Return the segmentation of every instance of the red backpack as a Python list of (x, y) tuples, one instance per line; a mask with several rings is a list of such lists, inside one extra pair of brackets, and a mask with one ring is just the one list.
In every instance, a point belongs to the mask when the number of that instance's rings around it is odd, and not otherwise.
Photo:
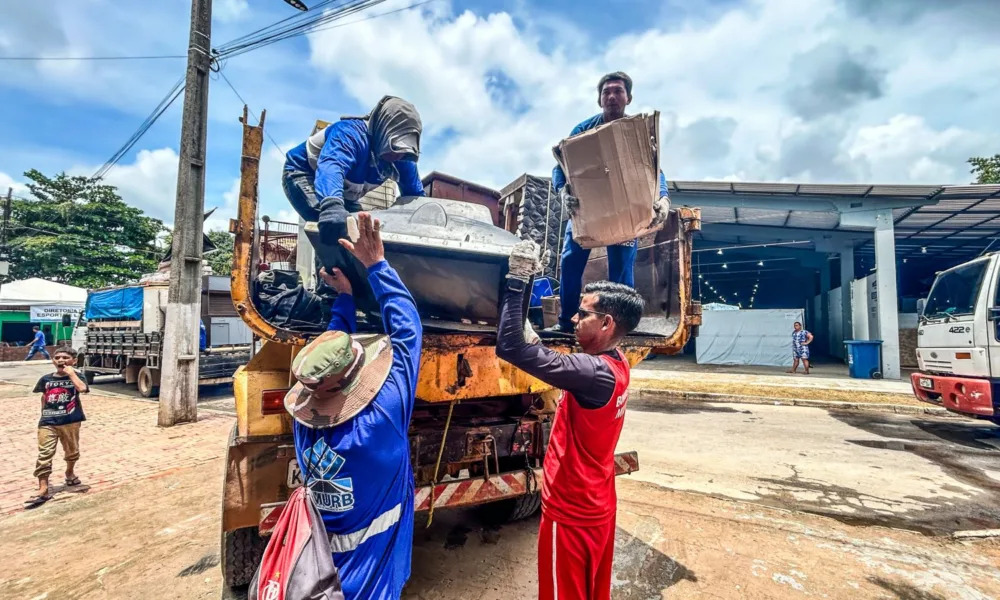
[(279, 518), (264, 552), (261, 563), (250, 584), (248, 600), (344, 600), (338, 573), (333, 561), (328, 535), (319, 512), (311, 498), (311, 493), (305, 485), (294, 490)]

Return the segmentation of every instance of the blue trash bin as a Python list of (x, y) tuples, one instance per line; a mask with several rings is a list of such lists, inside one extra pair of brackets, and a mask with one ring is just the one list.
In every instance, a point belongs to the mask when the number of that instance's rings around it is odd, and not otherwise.
[(865, 379), (881, 379), (881, 340), (848, 340), (843, 343), (847, 346), (848, 365), (850, 377)]

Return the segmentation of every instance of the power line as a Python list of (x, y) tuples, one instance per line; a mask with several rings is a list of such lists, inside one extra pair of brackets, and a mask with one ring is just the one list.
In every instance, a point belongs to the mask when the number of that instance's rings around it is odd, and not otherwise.
[[(236, 96), (248, 109), (256, 121), (259, 122), (259, 118), (250, 107), (249, 103), (244, 99), (221, 69), (218, 72), (222, 79), (226, 83)], [(271, 135), (269, 130), (265, 130), (265, 134), (277, 150), (284, 156), (285, 152), (277, 143)]]
[(115, 152), (93, 176), (94, 180), (103, 178), (128, 152), (166, 111), (183, 92), (184, 88), (184, 77), (182, 76), (167, 93), (160, 102), (125, 142)]
[[(386, 0), (351, 0), (327, 11), (321, 10), (336, 0), (325, 0), (318, 3), (307, 13), (296, 14), (244, 35), (222, 45), (212, 51), (212, 61), (216, 71), (221, 72), (220, 62), (281, 41), (310, 33), (367, 21), (424, 5), (437, 0), (424, 0), (396, 9), (347, 23), (332, 25), (330, 23), (384, 2)], [(101, 179), (126, 155), (184, 91), (184, 75), (131, 135), (93, 176)], [(224, 75), (224, 80), (237, 96), (242, 97)], [(282, 150), (268, 133), (269, 140), (280, 150)]]
[(117, 248), (125, 248), (136, 252), (140, 252), (153, 255), (158, 257), (162, 255), (162, 251), (158, 252), (153, 250), (138, 248), (122, 244), (98, 240), (74, 233), (68, 232), (56, 232), (25, 225), (15, 225), (14, 229), (25, 229), (49, 235), (53, 235), (63, 237), (72, 236), (84, 241), (106, 246)]
[(148, 55), (146, 56), (83, 56), (79, 57), (65, 56), (0, 56), (0, 61), (106, 61), (129, 60), (149, 60), (172, 59), (181, 59), (186, 58), (186, 55)]

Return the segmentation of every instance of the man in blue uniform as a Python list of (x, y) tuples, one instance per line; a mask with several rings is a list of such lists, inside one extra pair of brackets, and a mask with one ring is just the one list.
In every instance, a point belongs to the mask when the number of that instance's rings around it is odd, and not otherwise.
[(283, 189), (292, 206), (306, 222), (317, 221), (323, 242), (335, 245), (339, 239), (346, 237), (346, 221), (348, 214), (361, 211), (360, 198), (389, 179), (397, 181), (402, 196), (423, 196), (424, 192), (416, 165), (419, 155), (419, 142), (422, 126), (419, 114), (411, 103), (393, 96), (385, 96), (366, 117), (345, 117), (313, 135), (287, 153), (282, 178)]
[(367, 269), (369, 283), (380, 306), (387, 335), (356, 335), (357, 324), (351, 284), (338, 269), (322, 274), (327, 283), (340, 293), (334, 302), (329, 330), (304, 348), (293, 361), (292, 370), (299, 382), (285, 397), (285, 408), (294, 416), (293, 429), (297, 460), (330, 535), (333, 556), (347, 600), (398, 600), (410, 573), (414, 509), (414, 484), (407, 434), (415, 398), (422, 339), (422, 329), (414, 300), (395, 272), (385, 260), (377, 222), (366, 212), (358, 214), (360, 235), (356, 242), (340, 241)]
[[(558, 322), (549, 331), (572, 334), (574, 330), (572, 319), (579, 309), (583, 275), (591, 250), (583, 248), (573, 240), (571, 221), (567, 224), (560, 265), (560, 293), (561, 307)], [(603, 76), (597, 85), (598, 103), (603, 112), (580, 123), (572, 130), (570, 137), (626, 116), (625, 107), (632, 102), (632, 79), (623, 72), (614, 72)], [(637, 251), (637, 240), (607, 247), (608, 269), (608, 280), (634, 287), (633, 267)], [(552, 180), (553, 188), (560, 196), (570, 218), (574, 217), (580, 201), (574, 196), (562, 168), (558, 165), (553, 169)], [(669, 209), (667, 182), (661, 170), (660, 177), (660, 197), (654, 204), (654, 225), (666, 220)]]

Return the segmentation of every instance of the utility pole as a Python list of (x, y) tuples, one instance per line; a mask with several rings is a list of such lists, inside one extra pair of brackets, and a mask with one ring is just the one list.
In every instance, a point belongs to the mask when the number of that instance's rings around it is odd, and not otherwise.
[(192, 0), (189, 49), (183, 110), (167, 310), (164, 331), (158, 425), (165, 426), (196, 421), (199, 374), (199, 329), (201, 306), (203, 233), (208, 94), (211, 59), (211, 22), (212, 0)]
[(6, 277), (9, 273), (10, 264), (9, 259), (8, 241), (9, 223), (11, 215), (13, 187), (9, 187), (8, 192), (3, 205), (2, 232), (0, 232), (0, 276)]

